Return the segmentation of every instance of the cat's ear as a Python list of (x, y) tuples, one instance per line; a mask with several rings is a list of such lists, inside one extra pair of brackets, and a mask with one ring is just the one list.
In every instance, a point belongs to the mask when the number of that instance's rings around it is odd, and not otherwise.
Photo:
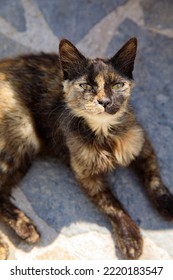
[(83, 72), (87, 64), (87, 60), (73, 44), (69, 41), (65, 39), (62, 39), (59, 46), (59, 51), (60, 61), (63, 73), (64, 73), (64, 78), (67, 79), (73, 79), (78, 76), (82, 75)]
[(122, 74), (126, 76), (131, 79), (133, 79), (133, 74), (132, 74), (134, 67), (134, 61), (136, 56), (137, 46), (137, 39), (134, 37), (133, 37), (125, 43), (122, 47), (109, 61), (114, 68)]

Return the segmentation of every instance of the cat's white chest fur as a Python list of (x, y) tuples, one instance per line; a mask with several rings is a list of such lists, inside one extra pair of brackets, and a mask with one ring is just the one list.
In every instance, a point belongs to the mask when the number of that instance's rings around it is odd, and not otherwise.
[[(111, 128), (117, 125), (117, 127), (120, 122), (119, 120), (119, 116), (115, 119), (115, 116), (111, 116), (105, 113), (103, 117), (102, 118), (99, 114), (94, 116), (88, 117), (87, 116), (87, 121), (92, 130), (94, 131), (98, 138), (99, 138), (99, 134), (100, 135), (104, 136), (106, 142), (107, 137), (108, 139), (109, 137), (109, 142), (111, 141), (112, 142), (111, 146), (112, 150), (111, 152), (113, 157), (115, 161), (118, 165), (125, 166), (129, 165), (132, 160), (139, 154), (142, 148), (144, 141), (144, 134), (142, 128), (138, 125), (136, 124), (120, 135), (112, 135), (111, 137), (110, 132)], [(98, 153), (98, 157), (102, 157), (102, 155)], [(123, 112), (120, 112), (119, 115), (121, 114)], [(110, 158), (109, 156), (109, 160), (110, 162)]]
[(140, 152), (144, 143), (144, 136), (142, 128), (138, 126), (133, 126), (135, 127), (130, 128), (127, 132), (120, 136), (115, 136), (114, 139), (115, 144), (115, 148), (113, 152), (115, 156), (117, 163), (122, 166), (126, 166), (130, 164), (131, 161), (135, 159), (135, 158)]

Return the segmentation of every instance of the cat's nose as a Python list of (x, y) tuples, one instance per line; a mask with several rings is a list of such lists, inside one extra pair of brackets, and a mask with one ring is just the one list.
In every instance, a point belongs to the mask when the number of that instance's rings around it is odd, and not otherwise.
[(104, 107), (104, 108), (109, 105), (111, 101), (109, 100), (111, 99), (105, 98), (103, 99), (98, 100), (98, 103)]

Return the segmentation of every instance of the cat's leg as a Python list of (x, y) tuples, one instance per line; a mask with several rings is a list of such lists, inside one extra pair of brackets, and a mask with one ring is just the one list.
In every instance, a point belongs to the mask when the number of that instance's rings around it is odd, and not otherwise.
[[(8, 225), (12, 228), (21, 239), (29, 243), (36, 243), (39, 239), (40, 236), (33, 222), (17, 207), (11, 202), (11, 190), (14, 185), (22, 178), (26, 170), (26, 165), (24, 169), (23, 165), (20, 169), (19, 166), (16, 171), (11, 171), (6, 169), (6, 171), (3, 175), (1, 171), (1, 173), (0, 200), (0, 222), (6, 223)], [(2, 259), (6, 259), (8, 255), (8, 246), (3, 241), (1, 237), (0, 239), (0, 260)], [(2, 165), (2, 161), (1, 159), (1, 163)], [(14, 169), (14, 164), (13, 167)]]
[(9, 254), (8, 249), (8, 248), (7, 244), (3, 241), (1, 237), (0, 238), (0, 260), (6, 260), (8, 256), (8, 252)]
[(16, 233), (20, 238), (29, 243), (36, 243), (39, 239), (40, 236), (34, 224), (31, 220), (31, 219), (26, 216), (23, 212), (10, 201), (10, 198), (9, 198), (2, 195), (0, 197), (0, 221), (1, 221), (9, 225)]
[(107, 215), (112, 225), (113, 229), (113, 233), (115, 237), (119, 247), (123, 255), (128, 259), (136, 259), (142, 254), (143, 241), (138, 227), (125, 210), (117, 198), (115, 198), (108, 187), (106, 182), (102, 175), (96, 174), (98, 175), (86, 176), (79, 172), (83, 169), (75, 164), (73, 167), (76, 177), (80, 185), (81, 185), (85, 192), (94, 203), (103, 213)]
[[(12, 203), (10, 199), (12, 187), (16, 185), (21, 178), (26, 172), (32, 161), (41, 149), (41, 141), (37, 134), (32, 114), (23, 99), (23, 94), (16, 93), (14, 88), (12, 87), (13, 81), (12, 79), (10, 83), (4, 74), (2, 79), (0, 81), (0, 221), (4, 222), (10, 226), (23, 240), (34, 243), (39, 239), (39, 235), (31, 220), (19, 209)], [(22, 88), (22, 84), (19, 85), (19, 80), (17, 83), (20, 90)], [(5, 247), (3, 245), (1, 247), (3, 252)]]
[[(16, 126), (15, 133), (15, 138), (10, 138), (10, 132), (9, 135), (9, 139), (5, 137), (5, 141), (1, 141), (4, 140), (0, 138), (1, 142), (0, 161), (0, 222), (6, 223), (8, 225), (15, 231), (17, 235), (27, 242), (34, 243), (39, 240), (39, 234), (35, 226), (31, 220), (16, 206), (12, 203), (11, 198), (11, 192), (13, 187), (17, 185), (28, 169), (33, 159), (38, 152), (37, 146), (32, 143), (30, 138), (28, 142), (28, 137), (25, 138), (20, 136)], [(4, 256), (7, 255), (7, 246), (4, 245), (2, 241), (0, 243), (0, 256)]]
[(173, 196), (168, 189), (164, 184), (161, 177), (157, 160), (156, 155), (152, 146), (150, 142), (146, 136), (145, 139), (144, 145), (140, 154), (136, 159), (133, 165), (140, 176), (143, 180), (145, 188), (148, 194), (150, 199), (154, 205), (155, 207), (161, 215), (170, 220), (173, 220)]

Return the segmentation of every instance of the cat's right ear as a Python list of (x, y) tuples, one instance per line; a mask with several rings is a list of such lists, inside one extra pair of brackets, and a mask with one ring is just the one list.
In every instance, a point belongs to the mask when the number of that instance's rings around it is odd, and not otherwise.
[(109, 61), (116, 70), (120, 71), (120, 73), (126, 76), (131, 79), (133, 79), (133, 74), (132, 74), (134, 66), (134, 61), (136, 56), (137, 46), (137, 39), (134, 37), (133, 37), (125, 43), (122, 47)]
[(64, 79), (68, 79), (71, 80), (81, 75), (82, 75), (83, 72), (87, 65), (87, 60), (79, 51), (71, 42), (65, 39), (62, 39), (60, 42), (59, 49), (59, 53), (60, 61), (62, 69), (64, 75)]

